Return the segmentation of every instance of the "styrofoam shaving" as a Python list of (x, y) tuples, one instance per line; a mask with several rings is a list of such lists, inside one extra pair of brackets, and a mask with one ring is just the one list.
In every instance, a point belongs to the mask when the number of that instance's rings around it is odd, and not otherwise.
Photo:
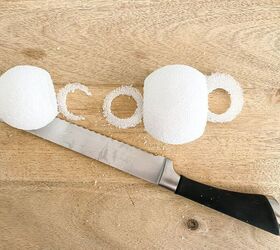
[(209, 109), (208, 114), (208, 121), (212, 122), (221, 123), (229, 122), (236, 118), (236, 117), (241, 111), (243, 107), (244, 100), (243, 99), (243, 91), (239, 84), (233, 77), (228, 74), (218, 73), (214, 73), (209, 76), (207, 76), (208, 94), (217, 89), (222, 89), (226, 91), (230, 95), (231, 103), (230, 107), (227, 110), (227, 111), (221, 114), (216, 114), (212, 112)]
[[(131, 86), (122, 86), (112, 91), (105, 97), (103, 105), (103, 114), (108, 122), (115, 127), (125, 129), (125, 128), (134, 127), (141, 122), (143, 113), (143, 99), (141, 93), (135, 88)], [(137, 107), (134, 113), (131, 117), (123, 119), (117, 117), (112, 113), (111, 109), (112, 101), (117, 97), (121, 95), (131, 96), (136, 102), (137, 106)]]
[(83, 92), (88, 96), (92, 96), (92, 95), (87, 86), (84, 85), (79, 83), (70, 83), (66, 85), (61, 89), (60, 89), (57, 95), (57, 99), (59, 112), (65, 116), (68, 120), (79, 121), (77, 120), (82, 120), (86, 119), (84, 117), (80, 115), (76, 115), (69, 111), (67, 105), (67, 97), (69, 93), (72, 93), (76, 91), (77, 90), (79, 90)]

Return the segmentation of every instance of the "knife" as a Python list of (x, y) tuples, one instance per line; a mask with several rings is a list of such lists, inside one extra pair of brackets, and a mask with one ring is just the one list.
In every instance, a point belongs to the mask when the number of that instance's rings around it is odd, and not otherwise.
[(280, 207), (277, 201), (273, 197), (256, 194), (249, 194), (225, 190), (200, 183), (178, 174), (174, 171), (172, 161), (166, 157), (158, 156), (100, 134), (70, 123), (60, 119), (56, 118), (47, 126), (37, 130), (27, 131), (42, 138), (60, 145), (86, 156), (116, 168), (132, 175), (168, 189), (176, 194), (194, 201), (264, 230), (279, 236), (280, 222)]

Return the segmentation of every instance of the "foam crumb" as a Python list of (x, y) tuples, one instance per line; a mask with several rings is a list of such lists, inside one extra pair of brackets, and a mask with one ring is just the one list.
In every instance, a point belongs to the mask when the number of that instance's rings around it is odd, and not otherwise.
[(77, 90), (79, 90), (83, 92), (88, 96), (90, 96), (92, 95), (87, 86), (83, 85), (79, 83), (71, 83), (60, 89), (57, 95), (57, 99), (59, 112), (65, 116), (67, 118), (66, 119), (75, 121), (84, 120), (86, 119), (84, 117), (80, 115), (76, 115), (72, 113), (68, 110), (67, 103), (67, 97), (69, 93), (73, 93)]

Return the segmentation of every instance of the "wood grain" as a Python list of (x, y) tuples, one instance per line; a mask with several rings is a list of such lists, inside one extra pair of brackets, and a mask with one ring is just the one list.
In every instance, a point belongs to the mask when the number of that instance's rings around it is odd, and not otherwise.
[[(72, 111), (86, 116), (86, 120), (78, 123), (91, 129), (154, 153), (162, 154), (174, 160), (177, 171), (199, 181), (232, 190), (270, 194), (280, 200), (280, 100), (280, 38), (280, 1), (228, 1), (224, 0), (178, 1), (161, 1), (45, 0), (2, 0), (0, 4), (0, 69), (1, 73), (18, 64), (32, 64), (45, 68), (51, 73), (57, 89), (70, 82), (80, 82), (87, 85), (93, 93), (92, 99), (78, 92), (70, 95), (68, 101)], [(0, 249), (280, 249), (280, 238), (174, 195), (169, 192), (72, 152), (10, 127), (0, 123)], [(237, 119), (227, 124), (208, 124), (204, 136), (193, 143), (179, 146), (164, 145), (150, 137), (143, 129), (143, 124), (127, 130), (117, 129), (107, 124), (101, 110), (104, 97), (113, 89), (123, 84), (134, 84), (141, 92), (145, 77), (158, 67), (179, 62), (192, 66), (207, 74), (218, 71), (228, 73), (241, 83), (245, 97), (244, 109)], [(114, 112), (125, 117), (132, 113), (136, 105), (124, 98), (114, 103)], [(221, 112), (228, 104), (225, 97), (219, 93), (210, 96), (210, 107)], [(187, 227), (189, 218), (198, 221), (198, 229), (192, 231)]]

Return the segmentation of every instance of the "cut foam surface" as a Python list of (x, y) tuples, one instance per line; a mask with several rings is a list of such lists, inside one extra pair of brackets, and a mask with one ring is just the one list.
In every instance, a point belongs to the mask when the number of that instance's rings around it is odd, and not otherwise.
[[(105, 97), (103, 105), (103, 113), (107, 121), (112, 125), (118, 128), (122, 128), (123, 129), (131, 127), (134, 127), (141, 122), (142, 118), (143, 103), (143, 99), (141, 93), (135, 88), (131, 86), (122, 86), (112, 91)], [(131, 96), (136, 101), (137, 107), (134, 113), (131, 117), (122, 119), (122, 118), (117, 117), (112, 113), (111, 108), (112, 102), (116, 97), (120, 96), (121, 95)]]
[(0, 78), (0, 119), (11, 126), (19, 129), (28, 130), (32, 130), (42, 128), (51, 122), (57, 116), (57, 108), (56, 97), (52, 79), (49, 73), (44, 69), (28, 65), (23, 65), (14, 67), (5, 72)]
[(92, 95), (87, 86), (83, 85), (79, 83), (70, 83), (66, 85), (66, 86), (59, 90), (58, 94), (57, 95), (57, 99), (59, 112), (65, 116), (67, 118), (65, 119), (76, 121), (85, 119), (84, 117), (80, 115), (76, 115), (69, 111), (67, 105), (67, 97), (69, 93), (72, 93), (76, 91), (77, 90), (79, 90), (83, 92), (88, 96), (90, 96)]

